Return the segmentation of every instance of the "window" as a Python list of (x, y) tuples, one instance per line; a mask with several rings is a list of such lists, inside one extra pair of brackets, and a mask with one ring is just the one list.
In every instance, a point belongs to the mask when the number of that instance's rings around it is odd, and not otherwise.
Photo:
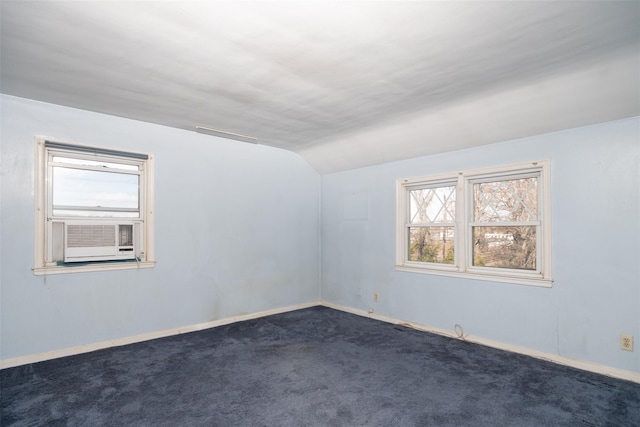
[(397, 269), (408, 271), (551, 287), (551, 236), (549, 182), (549, 161), (539, 161), (531, 163), (479, 170), (473, 170), (435, 176), (398, 180), (397, 249)]
[(153, 155), (69, 144), (36, 137), (36, 176), (35, 183), (36, 211), (35, 274), (46, 274), (130, 268), (150, 267), (154, 265), (153, 250)]

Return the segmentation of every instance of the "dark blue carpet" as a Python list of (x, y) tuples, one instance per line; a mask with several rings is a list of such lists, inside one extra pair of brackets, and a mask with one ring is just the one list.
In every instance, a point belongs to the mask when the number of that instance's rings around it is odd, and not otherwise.
[(523, 356), (365, 318), (322, 307), (316, 307), (197, 332), (2, 370), (0, 374), (1, 426), (391, 426), (640, 426), (640, 385), (566, 367)]

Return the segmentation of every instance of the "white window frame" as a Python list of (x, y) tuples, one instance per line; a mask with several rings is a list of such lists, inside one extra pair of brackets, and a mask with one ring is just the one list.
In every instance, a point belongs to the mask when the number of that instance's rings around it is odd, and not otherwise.
[[(541, 160), (533, 162), (521, 163), (504, 166), (468, 170), (436, 175), (397, 180), (396, 202), (397, 206), (396, 225), (396, 270), (401, 271), (489, 281), (547, 287), (551, 287), (553, 282), (551, 264), (552, 260), (551, 251), (552, 244), (551, 223), (550, 160)], [(538, 219), (530, 224), (536, 226), (536, 271), (472, 266), (473, 241), (472, 227), (478, 224), (473, 224), (473, 184), (486, 181), (494, 181), (498, 178), (508, 179), (533, 175), (538, 176)], [(414, 189), (449, 185), (456, 184), (456, 203), (454, 264), (409, 261), (409, 244), (408, 240), (409, 214), (409, 190)]]
[[(35, 141), (35, 258), (33, 271), (35, 275), (42, 275), (98, 271), (149, 268), (155, 266), (154, 249), (154, 200), (153, 189), (154, 167), (152, 154), (118, 150), (102, 147), (91, 146), (38, 136)], [(95, 156), (103, 160), (108, 159), (114, 163), (139, 165), (139, 218), (108, 219), (104, 218), (77, 218), (53, 217), (52, 190), (52, 176), (53, 154), (74, 158), (91, 159), (90, 150), (96, 151)], [(97, 222), (107, 224), (123, 223), (128, 224), (136, 224), (140, 232), (138, 237), (141, 249), (133, 262), (103, 261), (76, 264), (55, 262), (53, 255), (53, 222), (66, 221), (77, 223)], [(59, 147), (46, 147), (47, 142), (57, 144)]]

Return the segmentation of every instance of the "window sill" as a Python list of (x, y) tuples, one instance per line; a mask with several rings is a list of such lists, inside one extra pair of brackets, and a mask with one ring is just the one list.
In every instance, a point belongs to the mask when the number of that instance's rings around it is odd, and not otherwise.
[(519, 276), (499, 275), (487, 273), (467, 272), (463, 272), (447, 270), (430, 269), (403, 265), (396, 265), (396, 270), (406, 272), (435, 275), (459, 278), (477, 280), (505, 283), (540, 287), (551, 288), (554, 280), (546, 278), (526, 277)]
[(129, 262), (125, 263), (121, 262), (113, 262), (97, 263), (77, 265), (62, 265), (38, 267), (33, 268), (34, 275), (38, 276), (41, 275), (66, 274), (71, 273), (92, 272), (116, 270), (123, 270), (136, 269), (151, 268), (155, 266), (155, 261), (146, 261), (144, 262)]

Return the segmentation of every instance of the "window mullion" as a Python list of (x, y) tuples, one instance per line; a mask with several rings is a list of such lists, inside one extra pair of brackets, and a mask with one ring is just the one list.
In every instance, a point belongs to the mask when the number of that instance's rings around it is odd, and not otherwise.
[(415, 227), (455, 227), (456, 223), (457, 222), (424, 222), (422, 223), (407, 223), (408, 226)]
[(502, 221), (500, 222), (472, 222), (468, 223), (473, 227), (482, 227), (480, 226), (489, 227), (506, 227), (529, 226), (541, 226), (541, 221)]
[(137, 212), (140, 210), (137, 208), (132, 208), (106, 207), (101, 206), (97, 207), (83, 206), (61, 205), (52, 205), (53, 209), (58, 210), (68, 210), (85, 211), (108, 212)]
[(467, 246), (466, 229), (467, 213), (466, 182), (462, 174), (459, 174), (456, 185), (456, 243), (457, 247), (456, 254), (456, 261), (459, 271), (465, 271), (467, 263)]

